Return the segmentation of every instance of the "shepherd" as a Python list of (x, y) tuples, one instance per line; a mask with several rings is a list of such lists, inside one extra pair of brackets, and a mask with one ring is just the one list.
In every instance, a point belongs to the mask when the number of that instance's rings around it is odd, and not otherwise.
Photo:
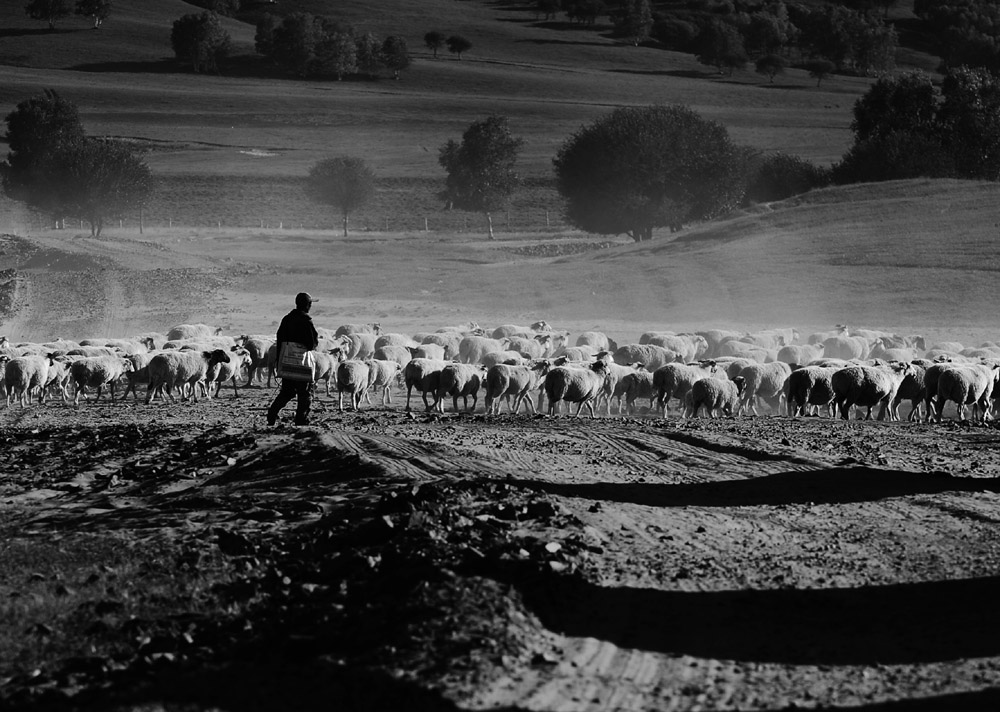
[(309, 314), (312, 304), (317, 301), (309, 293), (303, 292), (295, 296), (295, 308), (282, 318), (276, 336), (277, 369), (281, 382), (280, 390), (268, 409), (267, 422), (269, 426), (275, 425), (280, 411), (293, 397), (297, 397), (297, 405), (294, 423), (298, 425), (308, 425), (311, 400), (311, 389), (314, 377), (312, 352), (317, 348), (319, 341), (318, 334)]

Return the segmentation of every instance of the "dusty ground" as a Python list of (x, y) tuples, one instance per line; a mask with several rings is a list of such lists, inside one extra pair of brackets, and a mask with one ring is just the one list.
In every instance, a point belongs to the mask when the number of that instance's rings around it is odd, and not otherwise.
[[(769, 417), (721, 421), (407, 414), (400, 403), (341, 414), (325, 396), (317, 403), (313, 427), (265, 427), (262, 413), (273, 391), (253, 388), (199, 404), (87, 403), (76, 409), (58, 402), (0, 411), (0, 702), (9, 710), (102, 709), (174, 710), (381, 709), (683, 710), (865, 707), (886, 710), (995, 708), (1000, 698), (1000, 527), (1000, 432), (955, 424), (864, 423)], [(11, 332), (49, 338), (53, 313), (80, 314), (67, 328), (137, 333), (155, 312), (166, 320), (198, 308), (223, 312), (240, 277), (176, 250), (114, 241), (91, 245), (88, 256), (39, 241), (7, 243)], [(164, 252), (157, 272), (136, 273), (155, 250)]]

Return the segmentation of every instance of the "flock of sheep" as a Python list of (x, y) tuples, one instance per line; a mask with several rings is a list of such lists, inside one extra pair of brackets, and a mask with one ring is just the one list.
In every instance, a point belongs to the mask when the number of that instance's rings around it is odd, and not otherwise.
[[(540, 321), (528, 326), (504, 325), (488, 331), (475, 324), (416, 334), (384, 333), (378, 324), (345, 324), (334, 330), (321, 328), (314, 381), (337, 391), (340, 411), (346, 394), (355, 411), (376, 392), (389, 405), (394, 383), (406, 387), (408, 411), (415, 390), (428, 411), (443, 412), (449, 398), (454, 409), (475, 410), (482, 390), (486, 413), (498, 414), (504, 401), (509, 411), (558, 413), (562, 403), (576, 404), (576, 412), (636, 413), (638, 401), (648, 400), (650, 410), (667, 416), (674, 401), (683, 417), (756, 414), (765, 403), (772, 413), (815, 414), (820, 410), (847, 419), (854, 408), (863, 409), (865, 418), (899, 419), (898, 406), (904, 399), (912, 403), (908, 418), (941, 419), (944, 407), (952, 401), (963, 420), (970, 405), (974, 421), (991, 419), (995, 396), (1000, 399), (1000, 343), (990, 342), (971, 349), (953, 341), (926, 346), (922, 337), (843, 327), (802, 338), (795, 329), (773, 329), (750, 333), (712, 329), (695, 333), (645, 332), (635, 343), (619, 345), (599, 331), (582, 332), (573, 339)], [(229, 381), (238, 397), (239, 386), (273, 381), (276, 348), (272, 336), (223, 336), (221, 330), (199, 324), (177, 326), (165, 334), (145, 333), (130, 339), (95, 339), (12, 344), (0, 336), (0, 357), (8, 406), (56, 395), (77, 405), (92, 388), (99, 398), (106, 387), (113, 402), (120, 385), (138, 401), (138, 387), (145, 387), (145, 400), (212, 397)]]

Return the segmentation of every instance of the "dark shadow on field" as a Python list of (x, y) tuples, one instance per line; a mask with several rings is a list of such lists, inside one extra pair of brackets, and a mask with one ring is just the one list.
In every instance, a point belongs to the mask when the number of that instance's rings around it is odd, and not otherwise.
[(146, 674), (133, 680), (134, 688), (126, 692), (90, 691), (71, 703), (65, 695), (40, 697), (22, 704), (5, 702), (4, 709), (13, 712), (58, 712), (62, 710), (157, 709), (222, 709), (246, 712), (273, 712), (277, 710), (296, 710), (302, 712), (369, 712), (373, 710), (414, 710), (420, 712), (434, 712), (458, 709), (455, 704), (438, 693), (383, 672), (342, 665), (322, 657), (297, 658), (294, 641), (274, 640), (269, 652), (257, 650), (237, 651), (248, 657), (223, 666), (211, 665), (189, 670), (154, 667)]
[(607, 32), (613, 30), (613, 26), (609, 24), (598, 23), (592, 24), (576, 23), (564, 21), (541, 21), (531, 25), (534, 27), (551, 30), (569, 32)]
[(715, 71), (685, 70), (644, 70), (622, 69), (611, 69), (610, 72), (615, 73), (655, 76), (666, 76), (683, 78), (702, 79), (713, 79), (724, 78), (728, 75), (722, 75)]
[(92, 28), (68, 28), (58, 27), (54, 29), (45, 28), (0, 28), (0, 38), (10, 37), (37, 36), (67, 34), (90, 31)]
[(771, 506), (808, 503), (821, 504), (838, 504), (873, 501), (885, 498), (958, 492), (1000, 492), (1000, 481), (996, 478), (962, 478), (939, 472), (926, 473), (888, 470), (865, 467), (845, 467), (804, 471), (790, 471), (747, 479), (681, 484), (615, 483), (567, 484), (534, 480), (511, 480), (510, 483), (558, 496), (628, 503), (657, 507), (687, 507)]
[[(970, 692), (964, 692), (912, 699), (888, 701), (857, 706), (841, 707), (820, 706), (812, 709), (830, 712), (837, 710), (857, 712), (937, 712), (943, 710), (950, 712), (978, 712), (982, 710), (1000, 710), (1000, 688), (991, 688)], [(801, 707), (783, 708), (793, 710)]]
[(544, 39), (521, 39), (515, 41), (519, 43), (529, 43), (539, 45), (562, 45), (585, 46), (595, 46), (606, 47), (613, 46), (606, 42), (580, 41)]
[(1000, 655), (1000, 609), (995, 605), (1000, 595), (1000, 577), (840, 589), (797, 590), (793, 589), (692, 592), (602, 586), (574, 577), (550, 577), (520, 586), (525, 603), (549, 630), (576, 637), (591, 637), (611, 642), (620, 647), (707, 658), (803, 665), (846, 665), (913, 664)]
[(785, 90), (804, 90), (812, 88), (812, 84), (800, 84), (800, 85), (772, 83), (762, 83), (758, 85), (762, 89)]
[(181, 65), (176, 59), (164, 58), (159, 60), (137, 61), (117, 61), (99, 62), (79, 64), (69, 67), (70, 70), (86, 72), (112, 72), (135, 73), (183, 73), (190, 69)]

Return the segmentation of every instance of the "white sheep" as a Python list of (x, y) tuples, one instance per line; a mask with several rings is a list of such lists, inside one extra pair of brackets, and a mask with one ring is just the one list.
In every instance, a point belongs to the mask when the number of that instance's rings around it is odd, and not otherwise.
[(435, 360), (450, 361), (448, 355), (449, 351), (443, 345), (432, 343), (422, 344), (411, 352), (411, 360), (416, 358)]
[[(669, 409), (669, 401), (673, 398), (677, 398), (682, 404), (682, 411), (685, 397), (694, 383), (704, 377), (716, 377), (717, 367), (714, 361), (704, 361), (697, 364), (669, 363), (653, 371), (653, 383), (657, 393), (658, 406), (665, 417)], [(723, 377), (725, 372), (719, 372)]]
[(990, 403), (993, 392), (1000, 380), (1000, 364), (972, 364), (946, 368), (940, 373), (937, 383), (937, 398), (935, 416), (937, 422), (941, 422), (944, 405), (950, 400), (955, 401), (959, 419), (965, 420), (966, 405), (973, 405), (973, 420), (977, 419), (977, 410), (980, 422), (985, 422), (990, 412)]
[(744, 377), (738, 376), (732, 381), (709, 377), (701, 378), (693, 383), (687, 397), (690, 401), (690, 417), (697, 417), (699, 409), (704, 406), (708, 418), (716, 418), (719, 411), (728, 416), (738, 415), (742, 409), (741, 400), (746, 383)]
[(373, 358), (375, 350), (375, 345), (376, 335), (372, 333), (359, 332), (338, 336), (340, 344), (345, 353), (347, 360), (364, 360)]
[(913, 371), (913, 367), (907, 364), (892, 364), (879, 366), (856, 365), (840, 369), (832, 375), (831, 382), (835, 395), (835, 400), (842, 419), (847, 420), (850, 408), (856, 405), (867, 408), (866, 420), (872, 419), (872, 408), (879, 404), (883, 405), (877, 418), (884, 419), (888, 406), (904, 377)]
[(410, 411), (410, 402), (413, 389), (416, 388), (421, 394), (426, 410), (431, 410), (432, 404), (427, 403), (427, 393), (436, 393), (438, 388), (441, 370), (450, 363), (446, 361), (424, 358), (414, 358), (404, 366), (404, 380), (407, 391), (407, 398), (406, 411)]
[(636, 363), (641, 363), (651, 372), (666, 364), (676, 362), (680, 354), (660, 346), (649, 344), (627, 344), (618, 348), (613, 354), (613, 361), (621, 365)]
[(126, 372), (125, 376), (127, 384), (127, 387), (121, 398), (126, 399), (129, 393), (133, 394), (134, 401), (138, 401), (137, 389), (136, 386), (140, 384), (148, 384), (149, 380), (149, 363), (152, 359), (159, 351), (153, 351), (141, 354), (134, 354), (125, 356), (132, 364), (132, 369)]
[(200, 324), (181, 324), (171, 328), (166, 335), (167, 341), (210, 339), (221, 334), (222, 328), (199, 323)]
[(554, 415), (560, 401), (579, 404), (575, 417), (579, 417), (582, 407), (586, 405), (592, 419), (596, 417), (593, 402), (602, 391), (604, 385), (607, 364), (602, 360), (598, 360), (586, 368), (561, 366), (551, 369), (545, 376), (544, 387), (548, 402), (548, 414)]
[(867, 358), (870, 348), (869, 342), (865, 339), (861, 337), (840, 335), (830, 337), (823, 341), (824, 353), (824, 358), (835, 358), (848, 360), (855, 359), (862, 359)]
[(450, 360), (458, 358), (459, 354), (459, 347), (464, 335), (460, 333), (452, 332), (430, 334), (421, 339), (421, 346), (426, 345), (435, 344), (440, 346), (444, 349), (445, 359)]
[(343, 350), (339, 348), (325, 350), (313, 350), (315, 364), (314, 375), (314, 382), (324, 381), (325, 385), (325, 395), (329, 397), (331, 383), (335, 384), (337, 377), (336, 373), (337, 367), (341, 361), (346, 360)]
[(250, 370), (252, 358), (249, 352), (242, 348), (237, 348), (229, 354), (230, 358), (228, 362), (218, 362), (209, 367), (205, 381), (205, 395), (210, 398), (218, 395), (223, 383), (231, 381), (234, 391), (234, 398), (239, 398), (237, 379), (242, 377), (244, 369)]
[(369, 324), (344, 324), (339, 326), (335, 331), (333, 335), (335, 337), (345, 336), (353, 334), (359, 334), (363, 333), (377, 335), (381, 334), (381, 325), (378, 323), (373, 323)]
[(172, 402), (177, 401), (173, 394), (173, 389), (178, 386), (181, 390), (181, 400), (186, 399), (188, 388), (196, 403), (198, 399), (197, 384), (205, 380), (209, 369), (213, 364), (222, 361), (228, 361), (230, 357), (227, 351), (220, 349), (199, 352), (177, 350), (161, 352), (153, 356), (148, 365), (149, 381), (147, 388), (146, 404), (150, 404), (157, 393), (168, 396)]
[[(4, 382), (7, 392), (7, 405), (10, 406), (15, 398), (19, 401), (23, 408), (30, 402), (32, 389), (42, 389), (47, 381), (48, 373), (54, 358), (53, 354), (14, 357), (5, 363)], [(44, 403), (44, 392), (40, 392), (39, 401)]]
[(560, 358), (567, 362), (575, 362), (577, 363), (588, 362), (594, 359), (599, 350), (592, 346), (588, 345), (583, 345), (572, 347), (564, 347), (556, 351), (552, 355), (553, 358)]
[[(630, 415), (636, 411), (635, 401), (641, 398), (649, 400), (650, 411), (654, 408), (656, 399), (658, 394), (653, 381), (653, 374), (642, 367), (624, 376), (616, 389), (621, 392), (625, 400), (626, 410)], [(621, 402), (619, 398), (619, 412), (621, 412)]]
[[(488, 369), (486, 377), (486, 394), (484, 402), (487, 413), (499, 414), (500, 398), (507, 398), (509, 411), (515, 414), (519, 409), (521, 402), (525, 402), (532, 413), (537, 412), (530, 396), (531, 392), (539, 388), (550, 367), (550, 363), (545, 360), (540, 360), (528, 365), (516, 365), (498, 364)], [(513, 396), (513, 401), (509, 400)]]
[(931, 364), (924, 365), (915, 361), (911, 363), (914, 372), (905, 375), (890, 403), (889, 409), (892, 419), (899, 420), (898, 407), (901, 401), (908, 399), (911, 403), (911, 410), (907, 420), (911, 422), (920, 417), (920, 405), (926, 397), (926, 370)]
[(708, 343), (705, 337), (695, 334), (661, 334), (647, 337), (647, 341), (643, 342), (640, 336), (640, 342), (662, 347), (677, 354), (677, 361), (689, 362), (694, 361), (706, 353), (708, 347)]
[(742, 394), (742, 403), (743, 409), (748, 409), (755, 415), (759, 415), (756, 407), (758, 399), (762, 400), (768, 404), (773, 412), (777, 412), (780, 406), (780, 398), (783, 393), (785, 382), (791, 372), (791, 368), (787, 363), (776, 361), (769, 363), (761, 364), (757, 363), (748, 365), (741, 369), (739, 376), (745, 380), (745, 387)]
[(97, 389), (97, 398), (100, 399), (103, 386), (108, 386), (112, 403), (115, 403), (115, 385), (118, 380), (134, 369), (133, 362), (120, 356), (97, 356), (82, 358), (71, 363), (69, 368), (71, 377), (76, 389), (74, 405), (78, 405), (81, 394), (86, 398), (85, 392), (88, 387)]
[[(478, 393), (482, 385), (485, 374), (478, 364), (449, 364), (440, 371), (438, 385), (433, 406), (439, 412), (444, 412), (444, 397), (452, 396), (454, 412), (458, 412), (458, 398), (462, 396), (464, 409), (470, 413), (475, 409), (478, 399)], [(468, 400), (471, 395), (473, 400), (472, 409), (469, 408)]]
[(508, 339), (496, 339), (480, 336), (463, 336), (459, 342), (458, 359), (462, 364), (479, 364), (484, 356), (490, 353), (495, 353), (507, 350)]
[(491, 334), (492, 338), (499, 339), (517, 335), (532, 337), (535, 333), (551, 331), (551, 327), (544, 321), (537, 321), (529, 326), (522, 326), (511, 324), (506, 324), (496, 327)]
[(250, 365), (247, 369), (247, 377), (246, 386), (260, 381), (267, 367), (267, 352), (275, 342), (274, 338), (254, 335), (241, 335), (237, 342), (249, 355), (251, 360)]
[(367, 389), (369, 380), (369, 365), (365, 361), (355, 360), (345, 360), (338, 364), (336, 372), (337, 376), (336, 380), (338, 391), (338, 410), (343, 413), (343, 396), (345, 392), (351, 394), (351, 402), (354, 411), (359, 411), (360, 402)]
[(370, 393), (381, 390), (381, 405), (391, 405), (391, 389), (392, 383), (397, 377), (401, 371), (402, 366), (397, 361), (391, 360), (372, 359), (367, 361), (369, 368), (369, 378), (366, 390), (366, 400)]
[(77, 357), (59, 356), (53, 359), (50, 365), (43, 391), (46, 392), (51, 388), (55, 388), (59, 393), (63, 402), (68, 401), (68, 387), (70, 380), (70, 366), (72, 362)]
[(795, 370), (790, 373), (784, 385), (784, 392), (789, 416), (807, 415), (807, 406), (816, 407), (828, 407), (828, 413), (832, 418), (835, 414), (833, 405), (835, 396), (832, 385), (832, 376), (839, 368), (813, 366), (806, 366)]
[(400, 367), (400, 371), (414, 357), (411, 348), (415, 350), (418, 347), (409, 347), (389, 344), (377, 347), (373, 356), (374, 360), (395, 361)]
[(627, 377), (640, 369), (644, 369), (644, 364), (638, 362), (622, 365), (613, 362), (609, 363), (604, 358), (606, 365), (606, 374), (603, 388), (596, 404), (599, 410), (601, 400), (606, 401), (606, 414), (610, 416), (612, 409), (612, 401), (618, 399), (618, 413), (622, 414), (622, 400), (625, 396), (625, 387), (622, 382)]
[(783, 346), (777, 351), (776, 360), (793, 365), (804, 365), (823, 357), (824, 353), (824, 345), (822, 343), (811, 345), (807, 344), (803, 345), (791, 344)]
[(575, 341), (575, 347), (588, 346), (593, 348), (595, 352), (600, 351), (613, 351), (618, 348), (616, 344), (612, 349), (612, 341), (605, 333), (597, 331), (584, 331), (579, 334)]
[(720, 355), (719, 350), (720, 345), (729, 340), (739, 339), (742, 335), (741, 333), (729, 330), (711, 329), (710, 330), (700, 331), (696, 333), (705, 339), (708, 346), (703, 358), (713, 358)]
[(943, 371), (957, 364), (946, 362), (932, 364), (924, 369), (924, 422), (930, 422), (935, 409), (934, 407), (937, 397), (939, 377)]
[(408, 348), (416, 347), (420, 343), (405, 334), (392, 332), (388, 333), (383, 333), (379, 334), (375, 341), (375, 347), (376, 351), (382, 347), (393, 346)]
[(487, 371), (495, 365), (501, 364), (512, 365), (524, 365), (531, 360), (525, 358), (521, 353), (512, 351), (504, 351), (496, 353), (486, 354), (480, 363)]

